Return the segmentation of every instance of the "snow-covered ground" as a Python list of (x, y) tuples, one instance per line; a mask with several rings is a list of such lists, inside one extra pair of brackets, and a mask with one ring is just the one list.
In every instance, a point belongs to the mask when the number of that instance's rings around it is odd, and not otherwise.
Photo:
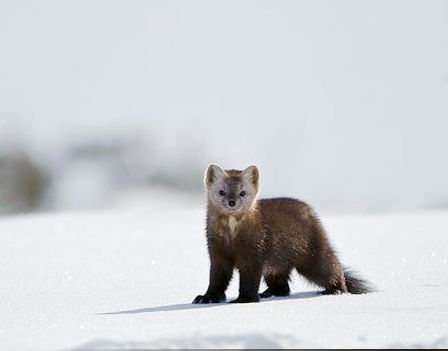
[[(56, 349), (200, 347), (379, 347), (402, 346), (448, 347), (448, 235), (448, 211), (361, 215), (324, 215), (322, 219), (344, 262), (359, 271), (376, 285), (380, 292), (365, 295), (319, 296), (313, 287), (295, 278), (292, 297), (267, 300), (257, 304), (236, 305), (226, 304), (198, 306), (189, 304), (196, 295), (205, 291), (208, 281), (208, 260), (203, 233), (204, 209), (188, 209), (170, 209), (141, 208), (96, 212), (54, 214), (4, 218), (0, 220), (0, 347), (5, 350)], [(233, 280), (228, 297), (237, 295), (237, 279)]]

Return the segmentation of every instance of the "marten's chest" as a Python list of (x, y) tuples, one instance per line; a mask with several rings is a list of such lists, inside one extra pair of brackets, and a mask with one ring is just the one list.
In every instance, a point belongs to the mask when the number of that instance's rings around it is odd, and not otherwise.
[(230, 250), (235, 252), (246, 247), (250, 247), (257, 244), (258, 237), (257, 233), (259, 232), (253, 224), (246, 218), (240, 218), (233, 216), (226, 216), (219, 219), (215, 224), (213, 232), (218, 240), (224, 247), (226, 250)]
[(217, 250), (223, 250), (229, 254), (234, 255), (238, 255), (239, 252), (253, 251), (255, 246), (257, 251), (259, 247), (263, 247), (263, 245), (260, 246), (260, 240), (263, 240), (262, 230), (257, 225), (258, 221), (254, 218), (250, 216), (238, 216), (225, 215), (221, 216), (208, 216), (207, 229), (210, 240), (210, 244)]
[(237, 238), (242, 228), (242, 224), (240, 219), (239, 219), (234, 216), (227, 216), (219, 219), (219, 223), (218, 230), (219, 234), (223, 239), (226, 243), (231, 242)]

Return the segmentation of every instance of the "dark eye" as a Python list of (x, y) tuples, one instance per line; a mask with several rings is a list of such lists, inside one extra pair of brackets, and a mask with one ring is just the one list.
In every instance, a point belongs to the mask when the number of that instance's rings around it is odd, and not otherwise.
[(240, 191), (240, 196), (243, 197), (247, 194), (245, 193), (247, 192), (243, 191), (241, 193)]
[(225, 196), (225, 192), (222, 190), (220, 190), (219, 193), (221, 196)]

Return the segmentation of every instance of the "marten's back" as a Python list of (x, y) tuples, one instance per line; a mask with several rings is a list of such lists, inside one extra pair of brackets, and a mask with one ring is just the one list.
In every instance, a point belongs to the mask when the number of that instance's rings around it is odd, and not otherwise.
[(315, 225), (318, 224), (318, 220), (312, 208), (304, 202), (293, 198), (269, 198), (258, 200), (258, 207), (264, 222), (273, 232), (295, 232), (301, 229), (306, 229)]
[(285, 260), (292, 259), (297, 259), (298, 256), (308, 256), (314, 249), (316, 245), (325, 244), (326, 240), (325, 234), (319, 221), (312, 208), (304, 202), (293, 198), (270, 198), (258, 200), (258, 206), (264, 226), (267, 230), (271, 241), (269, 257), (281, 257)]

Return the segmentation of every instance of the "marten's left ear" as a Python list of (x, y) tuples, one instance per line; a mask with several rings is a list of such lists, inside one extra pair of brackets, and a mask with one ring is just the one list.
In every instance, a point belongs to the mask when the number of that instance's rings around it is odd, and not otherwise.
[(247, 179), (256, 187), (258, 187), (259, 179), (259, 173), (258, 168), (254, 165), (247, 167), (242, 173), (242, 177)]

